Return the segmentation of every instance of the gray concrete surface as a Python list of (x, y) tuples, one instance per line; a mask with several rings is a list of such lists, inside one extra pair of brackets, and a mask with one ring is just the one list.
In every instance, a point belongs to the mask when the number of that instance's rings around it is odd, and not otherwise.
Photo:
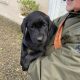
[(21, 42), (21, 37), (22, 39), (21, 35), (21, 31), (20, 28), (18, 24), (2, 16), (0, 16), (0, 80), (28, 80), (28, 76), (27, 72), (23, 72), (20, 65), (20, 54)]

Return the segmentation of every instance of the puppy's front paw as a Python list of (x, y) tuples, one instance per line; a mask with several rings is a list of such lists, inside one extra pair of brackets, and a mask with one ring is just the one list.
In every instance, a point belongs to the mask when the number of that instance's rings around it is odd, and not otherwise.
[(26, 66), (22, 66), (22, 70), (24, 71), (28, 71), (29, 66), (25, 67)]
[(25, 59), (20, 61), (20, 65), (22, 66), (22, 70), (25, 71), (27, 71), (29, 67), (30, 63), (28, 60)]

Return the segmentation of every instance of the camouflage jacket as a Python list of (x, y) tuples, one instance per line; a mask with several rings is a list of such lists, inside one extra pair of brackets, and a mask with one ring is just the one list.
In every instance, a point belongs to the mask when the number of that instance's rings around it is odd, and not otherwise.
[[(33, 62), (32, 63), (30, 66), (28, 71), (29, 75), (28, 80), (80, 80), (80, 14), (69, 13), (72, 15), (65, 21), (65, 22), (62, 34), (62, 42), (63, 46), (59, 49), (54, 49), (54, 48), (52, 44), (53, 44), (53, 41), (54, 37), (52, 38), (50, 43), (47, 48), (46, 56), (44, 57), (42, 57)], [(54, 22), (57, 27), (60, 23), (68, 14), (65, 15), (59, 18), (54, 21)]]

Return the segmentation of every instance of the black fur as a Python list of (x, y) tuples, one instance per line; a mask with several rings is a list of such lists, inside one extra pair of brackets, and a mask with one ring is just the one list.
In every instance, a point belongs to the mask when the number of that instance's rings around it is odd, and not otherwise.
[(23, 71), (28, 70), (30, 63), (39, 57), (45, 55), (46, 47), (46, 46), (48, 43), (48, 42), (54, 33), (55, 33), (56, 29), (56, 28), (51, 21), (48, 15), (47, 15), (40, 11), (35, 11), (33, 12), (26, 17), (24, 19), (22, 23), (21, 28), (23, 35), (22, 43), (21, 52), (21, 59), (20, 63), (22, 67)]

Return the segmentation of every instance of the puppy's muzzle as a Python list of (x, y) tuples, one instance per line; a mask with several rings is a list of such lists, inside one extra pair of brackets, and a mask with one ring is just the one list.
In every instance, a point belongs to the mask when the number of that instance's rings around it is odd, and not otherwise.
[(43, 40), (43, 34), (42, 36), (38, 36), (37, 39), (38, 42), (42, 42)]

